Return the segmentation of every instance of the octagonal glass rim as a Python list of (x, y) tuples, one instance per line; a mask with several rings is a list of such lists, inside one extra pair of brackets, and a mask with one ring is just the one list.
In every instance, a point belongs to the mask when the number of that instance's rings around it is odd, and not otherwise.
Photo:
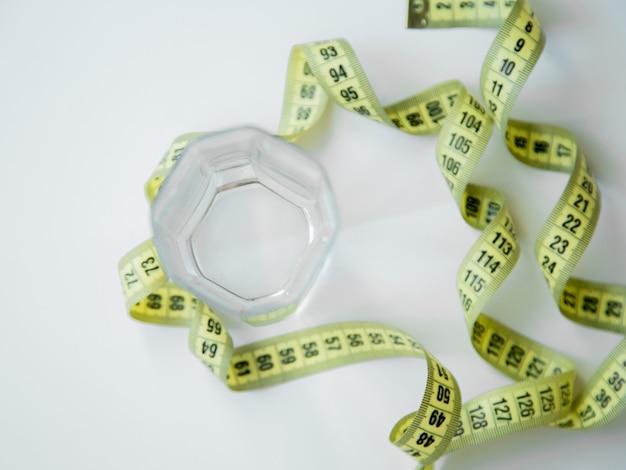
[[(191, 292), (217, 311), (239, 318), (253, 317), (297, 303), (309, 288), (320, 269), (335, 239), (339, 224), (337, 210), (328, 179), (323, 167), (306, 155), (302, 150), (278, 137), (252, 127), (244, 127), (204, 136), (189, 144), (161, 188), (152, 205), (152, 222), (155, 244), (165, 272), (172, 281)], [(259, 184), (300, 209), (306, 222), (307, 243), (283, 288), (255, 298), (247, 299), (202, 276), (192, 252), (191, 238), (197, 225), (211, 208), (218, 193), (225, 197), (229, 186), (239, 187), (244, 184)], [(209, 148), (211, 155), (202, 155)], [(196, 266), (190, 273), (189, 266)]]

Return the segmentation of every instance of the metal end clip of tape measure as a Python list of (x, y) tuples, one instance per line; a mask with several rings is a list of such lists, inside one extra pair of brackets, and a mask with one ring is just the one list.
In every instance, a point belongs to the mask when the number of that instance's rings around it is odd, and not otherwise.
[[(417, 411), (399, 420), (390, 433), (390, 440), (421, 466), (431, 465), (441, 455), (531, 428), (546, 425), (575, 429), (589, 429), (603, 425), (622, 412), (626, 404), (626, 339), (621, 341), (600, 366), (583, 391), (574, 397), (575, 367), (570, 360), (546, 346), (516, 332), (482, 311), (512, 270), (520, 253), (512, 218), (501, 193), (495, 189), (470, 183), (471, 175), (489, 141), (494, 124), (514, 157), (533, 167), (571, 173), (564, 192), (538, 235), (534, 254), (561, 313), (576, 322), (624, 335), (626, 331), (626, 287), (573, 279), (571, 275), (592, 236), (600, 211), (600, 195), (584, 156), (571, 133), (561, 128), (509, 119), (521, 89), (543, 50), (546, 37), (527, 0), (445, 1), (412, 0), (408, 2), (408, 27), (501, 26), (482, 66), (480, 85), (485, 107), (456, 81), (446, 82), (384, 108), (377, 99), (350, 45), (343, 38), (300, 45), (292, 49), (279, 134), (291, 142), (318, 122), (330, 99), (352, 112), (415, 135), (438, 134), (436, 155), (439, 166), (465, 221), (482, 232), (460, 265), (457, 277), (458, 294), (472, 344), (482, 358), (516, 382), (481, 395), (461, 404), (460, 390), (452, 374), (409, 335), (393, 327), (369, 323), (346, 323), (326, 325), (235, 348), (217, 309), (176, 284), (166, 274), (153, 240), (148, 240), (126, 254), (119, 263), (119, 272), (130, 316), (149, 323), (190, 327), (189, 345), (193, 353), (233, 390), (247, 390), (276, 384), (349, 363), (383, 357), (410, 356), (425, 359), (429, 370), (425, 395)], [(146, 184), (146, 193), (151, 203), (187, 148), (207, 133), (196, 133), (178, 137)], [(296, 305), (288, 303), (281, 308), (257, 316), (253, 324), (271, 323), (292, 312)]]

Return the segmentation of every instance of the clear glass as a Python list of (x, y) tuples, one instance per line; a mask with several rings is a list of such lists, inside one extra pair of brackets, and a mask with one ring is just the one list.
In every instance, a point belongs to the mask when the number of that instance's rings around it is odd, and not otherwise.
[(335, 238), (338, 227), (338, 216), (331, 188), (323, 168), (297, 147), (280, 138), (254, 128), (242, 128), (209, 135), (193, 142), (187, 147), (161, 188), (152, 205), (152, 222), (155, 245), (165, 272), (171, 280), (200, 298), (218, 313), (249, 321), (262, 317), (271, 318), (273, 313), (293, 310), (310, 287), (321, 267)]

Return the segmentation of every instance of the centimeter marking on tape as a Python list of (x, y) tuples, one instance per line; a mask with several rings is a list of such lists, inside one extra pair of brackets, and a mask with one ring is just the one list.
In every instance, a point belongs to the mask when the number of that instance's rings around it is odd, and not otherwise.
[(500, 26), (515, 4), (515, 0), (475, 0), (471, 1), (453, 0), (444, 1), (422, 0), (412, 0), (408, 2), (407, 26), (411, 28), (426, 28), (472, 26)]
[[(121, 258), (119, 269), (127, 306), (133, 318), (157, 324), (190, 326), (189, 348), (222, 380), (233, 390), (247, 390), (279, 383), (354, 362), (383, 357), (412, 356), (426, 359), (429, 379), (419, 410), (399, 420), (392, 430), (389, 439), (422, 465), (428, 465), (446, 453), (544, 424), (580, 430), (600, 426), (617, 416), (626, 404), (626, 339), (619, 343), (578, 396), (574, 397), (574, 366), (566, 357), (516, 332), (483, 313), (483, 308), (508, 276), (520, 255), (511, 215), (499, 190), (470, 183), (471, 175), (488, 143), (494, 123), (514, 156), (526, 164), (539, 168), (572, 173), (566, 188), (536, 240), (536, 257), (562, 313), (576, 322), (623, 334), (626, 330), (626, 287), (572, 279), (571, 274), (588, 244), (599, 216), (600, 200), (597, 186), (572, 134), (561, 128), (509, 119), (516, 98), (544, 48), (545, 37), (540, 24), (526, 0), (466, 1), (416, 1), (408, 1), (408, 26), (419, 28), (502, 25), (487, 55), (481, 74), (481, 89), (486, 109), (456, 81), (448, 81), (384, 108), (378, 101), (349, 43), (339, 39), (295, 46), (291, 54), (279, 134), (292, 141), (319, 121), (330, 98), (347, 109), (368, 118), (416, 135), (439, 133), (436, 153), (438, 164), (465, 221), (482, 232), (462, 262), (457, 275), (458, 292), (472, 344), (482, 358), (517, 382), (475, 397), (461, 406), (461, 393), (451, 373), (410, 336), (396, 328), (370, 323), (347, 323), (322, 326), (236, 348), (218, 316), (205, 305), (167, 279), (150, 239)], [(162, 182), (190, 142), (207, 133), (193, 133), (177, 138), (144, 188), (149, 201), (155, 197)], [(268, 315), (268, 323), (290, 313), (289, 309)]]

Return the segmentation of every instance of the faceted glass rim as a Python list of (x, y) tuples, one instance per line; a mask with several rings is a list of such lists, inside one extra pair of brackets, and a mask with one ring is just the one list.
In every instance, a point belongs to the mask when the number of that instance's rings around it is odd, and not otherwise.
[[(338, 213), (328, 178), (323, 167), (296, 146), (254, 127), (243, 127), (210, 134), (190, 143), (163, 184), (152, 204), (152, 222), (155, 244), (165, 271), (172, 281), (191, 292), (217, 311), (240, 318), (254, 317), (298, 303), (310, 287), (322, 266), (336, 237), (339, 224)], [(240, 185), (257, 183), (301, 210), (306, 221), (307, 243), (303, 253), (292, 268), (288, 279), (282, 289), (259, 297), (246, 299), (216, 282), (203, 276), (196, 260), (191, 240), (198, 225), (209, 212), (217, 196), (226, 197), (228, 189), (242, 186)], [(176, 220), (182, 216), (184, 221)]]

